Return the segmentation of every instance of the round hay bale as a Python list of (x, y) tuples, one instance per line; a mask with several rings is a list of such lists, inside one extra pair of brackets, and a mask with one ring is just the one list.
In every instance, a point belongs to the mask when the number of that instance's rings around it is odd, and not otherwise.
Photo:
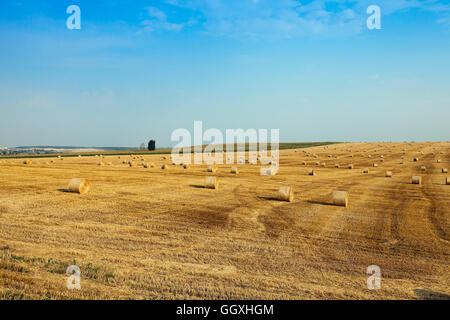
[(334, 205), (347, 207), (348, 205), (348, 193), (344, 191), (334, 191), (333, 194), (333, 203)]
[(421, 166), (421, 171), (426, 171), (426, 166)]
[(379, 164), (375, 163), (374, 162), (373, 167), (378, 167), (378, 165)]
[(335, 164), (334, 166), (335, 168), (339, 168), (341, 166), (339, 164)]
[(322, 167), (326, 167), (326, 163), (321, 163), (321, 165)]
[(293, 188), (289, 186), (281, 186), (279, 189), (277, 199), (281, 201), (285, 201), (292, 202), (294, 198)]
[(107, 162), (107, 166), (112, 166), (112, 162)]
[(208, 165), (207, 172), (211, 172), (213, 173), (217, 171), (217, 166), (215, 165), (210, 165), (209, 167)]
[(306, 161), (304, 161), (300, 164), (305, 165), (307, 164)]
[(442, 173), (448, 173), (448, 169), (446, 168), (442, 168)]
[(188, 164), (183, 164), (183, 168), (185, 169), (189, 169), (190, 165)]
[(101, 161), (96, 164), (99, 166), (104, 166), (105, 165), (103, 161)]
[(32, 163), (32, 159), (27, 159), (22, 162), (26, 165), (31, 165)]
[(450, 178), (448, 177), (446, 177), (446, 185), (450, 185)]
[(150, 163), (150, 167), (153, 168), (155, 167), (154, 163)]
[(311, 169), (308, 174), (312, 176), (315, 176), (316, 173), (314, 169)]
[(318, 166), (321, 164), (319, 162), (315, 162), (315, 165)]
[(168, 166), (165, 164), (164, 163), (161, 167), (162, 170), (168, 170)]
[(149, 167), (148, 163), (143, 163), (143, 167), (145, 168), (149, 168)]
[(205, 179), (205, 188), (210, 189), (218, 189), (218, 178), (211, 176), (207, 176)]
[(369, 169), (367, 168), (366, 167), (363, 171), (364, 174), (368, 174), (369, 173)]
[(231, 171), (229, 171), (233, 174), (239, 175), (237, 174), (239, 174), (239, 170), (237, 166), (233, 166), (232, 168), (231, 166)]
[(413, 160), (414, 162), (418, 162), (420, 160), (418, 158), (414, 158)]
[(349, 164), (348, 167), (348, 169), (353, 169), (354, 167), (354, 165), (353, 164)]
[(391, 178), (393, 175), (392, 171), (386, 171), (385, 176), (386, 177), (387, 177)]
[(412, 184), (418, 184), (420, 185), (422, 180), (420, 176), (413, 176), (412, 179)]
[(134, 167), (135, 165), (136, 164), (132, 161), (129, 161), (128, 163), (129, 167)]
[(441, 160), (439, 159), (438, 158), (437, 163), (441, 163)]
[(83, 178), (74, 178), (70, 180), (67, 190), (72, 193), (86, 194), (89, 190), (90, 188), (90, 184), (88, 180)]

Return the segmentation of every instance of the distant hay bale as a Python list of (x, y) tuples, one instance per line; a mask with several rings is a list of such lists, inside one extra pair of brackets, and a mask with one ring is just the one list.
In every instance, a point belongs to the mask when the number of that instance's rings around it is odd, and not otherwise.
[(420, 160), (418, 158), (414, 158), (413, 160), (414, 162), (418, 162)]
[(307, 164), (306, 161), (304, 161), (300, 164), (305, 165)]
[(442, 168), (442, 173), (448, 173), (448, 169), (446, 168)]
[(134, 167), (135, 165), (135, 163), (134, 162), (130, 160), (128, 163), (129, 167)]
[(380, 162), (384, 162), (384, 159), (380, 159)]
[(27, 159), (22, 162), (26, 165), (31, 165), (32, 163), (32, 159)]
[(326, 163), (321, 163), (321, 165), (322, 167), (326, 167)]
[(393, 175), (392, 171), (386, 171), (385, 176), (385, 177), (389, 177), (389, 178), (393, 176)]
[(422, 180), (420, 176), (413, 176), (412, 179), (412, 184), (418, 184), (420, 185)]
[(85, 194), (89, 191), (90, 187), (90, 184), (88, 180), (87, 179), (79, 178), (74, 178), (70, 180), (67, 190), (68, 190), (68, 192), (83, 194)]
[(309, 175), (314, 176), (315, 176), (316, 173), (314, 169), (311, 169), (308, 173)]
[(107, 162), (107, 166), (112, 166), (112, 162)]
[(374, 162), (373, 167), (378, 167), (378, 165), (379, 164), (375, 163)]
[(437, 163), (441, 163), (441, 160), (439, 159), (438, 158)]
[(218, 178), (211, 176), (207, 176), (205, 179), (205, 188), (210, 189), (218, 189)]
[(145, 168), (149, 168), (149, 164), (147, 163), (143, 163), (143, 167)]
[(426, 166), (421, 166), (421, 171), (426, 171)]
[(404, 164), (404, 162), (402, 161), (400, 161), (399, 164)]
[(239, 173), (239, 168), (237, 166), (233, 166), (232, 168), (231, 166), (231, 171), (229, 171), (233, 174), (234, 174), (238, 175)]
[(83, 157), (81, 156), (83, 155), (78, 155), (79, 158)]
[(367, 168), (366, 167), (363, 171), (364, 174), (368, 174), (369, 173), (369, 169)]
[(446, 185), (450, 185), (450, 178), (448, 177), (446, 177)]
[(210, 165), (209, 167), (208, 165), (207, 172), (211, 172), (213, 173), (217, 171), (217, 166), (215, 165)]
[(348, 167), (348, 169), (353, 169), (354, 167), (354, 165), (353, 164), (349, 164)]
[(150, 167), (153, 168), (155, 167), (154, 163), (150, 163)]
[(348, 205), (348, 193), (344, 191), (334, 191), (333, 194), (333, 203), (334, 205), (347, 207)]
[(101, 161), (96, 164), (99, 166), (103, 166), (106, 164), (102, 161)]
[(339, 168), (341, 166), (339, 164), (335, 164), (334, 166), (335, 168)]
[(165, 164), (164, 163), (161, 167), (162, 170), (168, 170), (168, 166)]
[(185, 169), (189, 169), (190, 165), (188, 164), (183, 164), (183, 168)]
[(319, 162), (315, 162), (315, 165), (318, 166), (321, 164)]
[(289, 186), (281, 186), (279, 189), (277, 197), (277, 199), (281, 201), (285, 201), (292, 202), (294, 198), (293, 188)]

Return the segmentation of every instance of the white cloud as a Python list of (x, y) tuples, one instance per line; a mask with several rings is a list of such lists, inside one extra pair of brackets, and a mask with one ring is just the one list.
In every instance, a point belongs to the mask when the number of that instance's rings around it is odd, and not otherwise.
[[(203, 30), (208, 33), (221, 36), (271, 39), (313, 35), (332, 36), (353, 34), (361, 32), (364, 28), (367, 17), (366, 11), (367, 7), (375, 3), (381, 7), (383, 16), (416, 8), (448, 14), (449, 5), (436, 0), (317, 0), (313, 1), (285, 0), (274, 1), (270, 0), (165, 0), (165, 5), (173, 6), (185, 10), (189, 10), (201, 17)], [(444, 23), (449, 20), (447, 14), (440, 18), (439, 22)], [(161, 24), (157, 27), (169, 30), (168, 26)], [(183, 22), (180, 29), (187, 25)], [(159, 21), (166, 21), (166, 19), (159, 19)], [(152, 27), (156, 27), (153, 22)]]

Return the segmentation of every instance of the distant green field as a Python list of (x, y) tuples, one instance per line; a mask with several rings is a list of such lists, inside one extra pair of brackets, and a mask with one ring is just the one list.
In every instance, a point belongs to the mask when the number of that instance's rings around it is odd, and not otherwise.
[[(137, 155), (168, 154), (172, 153), (172, 149), (159, 149), (152, 151), (135, 149), (133, 150), (126, 150), (106, 151), (92, 152), (70, 153), (66, 153), (34, 155), (22, 155), (4, 156), (0, 156), (0, 159), (30, 158), (53, 158), (59, 155), (66, 157), (76, 157), (79, 155), (85, 156), (106, 155), (111, 156), (118, 155), (116, 156), (125, 155)], [(294, 149), (306, 148), (318, 146), (322, 146), (336, 144), (342, 142), (294, 142), (292, 143), (279, 143), (279, 150)], [(250, 144), (246, 142), (245, 147), (245, 151), (249, 151)], [(271, 150), (271, 146), (269, 142), (267, 145), (267, 150)], [(223, 144), (223, 150), (225, 151), (227, 145)], [(203, 150), (208, 146), (203, 144), (202, 148)], [(234, 145), (234, 150), (237, 150), (237, 144)], [(191, 147), (191, 152), (194, 153), (194, 147)]]

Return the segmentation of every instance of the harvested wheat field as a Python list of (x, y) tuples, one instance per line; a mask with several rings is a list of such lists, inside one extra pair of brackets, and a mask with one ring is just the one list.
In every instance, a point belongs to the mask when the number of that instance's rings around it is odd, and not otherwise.
[[(0, 165), (0, 299), (342, 299), (403, 299), (450, 298), (450, 188), (441, 169), (450, 167), (450, 142), (437, 143), (348, 143), (280, 151), (280, 167), (277, 175), (260, 175), (260, 164), (218, 165), (216, 172), (207, 172), (208, 165), (179, 166), (159, 155), (145, 155), (136, 159), (129, 156), (105, 156), (103, 160), (109, 166), (100, 166), (98, 157), (63, 157), (64, 161), (37, 158), (25, 165), (23, 159), (10, 159)], [(81, 290), (68, 290), (66, 268), (74, 263), (81, 268)], [(366, 268), (371, 265), (380, 266), (382, 279), (380, 290), (368, 290)], [(90, 188), (87, 193), (67, 192), (72, 178), (87, 179)], [(348, 207), (333, 205), (333, 194), (337, 190), (348, 194)], [(278, 191), (282, 186), (289, 186), (293, 192), (293, 201), (278, 201)], [(216, 189), (205, 188), (206, 176), (215, 176), (220, 182)], [(421, 184), (412, 184), (412, 176), (421, 177)], [(231, 172), (232, 167), (238, 168), (239, 176)], [(81, 180), (76, 180), (75, 190), (79, 190)], [(386, 171), (392, 172), (392, 177), (386, 178)], [(308, 175), (312, 168), (316, 175)], [(161, 170), (162, 165), (171, 170)], [(368, 173), (362, 171), (370, 166)]]

